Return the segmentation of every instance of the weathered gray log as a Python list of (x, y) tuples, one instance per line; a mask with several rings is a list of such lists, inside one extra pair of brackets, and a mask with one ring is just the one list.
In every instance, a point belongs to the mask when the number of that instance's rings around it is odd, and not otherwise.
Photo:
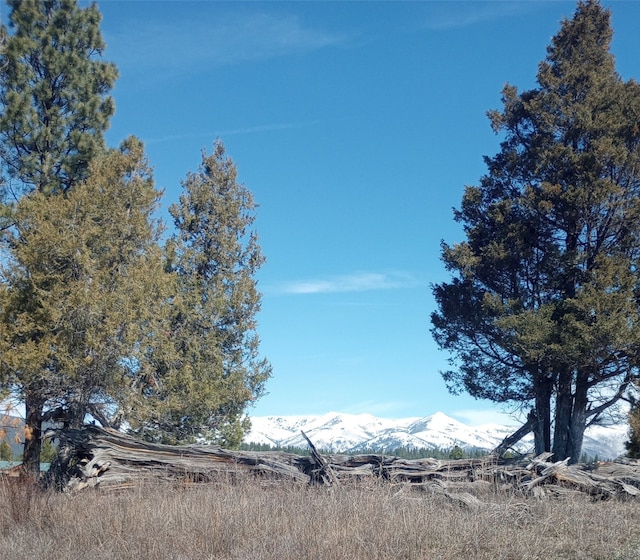
[(74, 469), (69, 475), (69, 485), (78, 489), (87, 486), (117, 486), (136, 481), (151, 478), (163, 480), (190, 482), (211, 482), (219, 480), (232, 480), (244, 475), (264, 475), (306, 482), (308, 478), (297, 464), (300, 459), (298, 455), (281, 452), (265, 452), (261, 453), (225, 450), (214, 445), (172, 446), (139, 441), (123, 433), (94, 426), (87, 426), (80, 430), (66, 430), (54, 434), (73, 449)]
[(525, 424), (512, 434), (504, 438), (502, 442), (491, 452), (498, 457), (501, 457), (510, 449), (524, 437), (532, 431), (536, 421), (536, 417), (533, 409), (529, 414), (525, 423)]
[(308, 444), (311, 452), (311, 457), (315, 460), (316, 468), (311, 471), (311, 479), (313, 483), (321, 482), (330, 485), (338, 485), (338, 480), (331, 467), (318, 451), (312, 442), (303, 431), (300, 432)]
[[(563, 495), (569, 492), (578, 492), (598, 498), (622, 496), (640, 499), (640, 462), (602, 463), (595, 466), (567, 465), (566, 461), (550, 463), (551, 453), (546, 453), (525, 462), (500, 461), (494, 456), (477, 459), (446, 460), (426, 459), (407, 460), (381, 454), (369, 454), (356, 456), (321, 454), (307, 437), (313, 455), (303, 456), (277, 451), (262, 452), (232, 451), (209, 445), (171, 446), (139, 441), (123, 433), (94, 426), (87, 426), (80, 430), (68, 430), (54, 433), (73, 453), (69, 464), (74, 465), (66, 475), (66, 490), (78, 490), (85, 487), (124, 488), (145, 480), (159, 480), (177, 483), (216, 482), (232, 482), (247, 476), (282, 480), (292, 483), (317, 482), (336, 485), (341, 481), (379, 478), (394, 483), (444, 490), (448, 495), (452, 492), (463, 495), (475, 492), (489, 484), (496, 488), (507, 487), (526, 495)], [(465, 497), (468, 506), (473, 501)]]
[(558, 487), (575, 490), (595, 497), (606, 498), (623, 495), (630, 497), (640, 496), (640, 461), (633, 467), (625, 468), (621, 477), (620, 469), (628, 466), (615, 463), (600, 463), (594, 467), (578, 465), (568, 465), (568, 459), (554, 463), (545, 462), (551, 454), (545, 453), (532, 461), (528, 467), (534, 477), (521, 486), (528, 491), (544, 485), (552, 485), (555, 493)]

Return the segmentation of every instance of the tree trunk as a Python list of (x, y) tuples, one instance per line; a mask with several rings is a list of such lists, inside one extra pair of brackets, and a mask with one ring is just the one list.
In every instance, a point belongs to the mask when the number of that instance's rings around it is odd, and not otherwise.
[(573, 407), (569, 429), (569, 436), (567, 448), (567, 457), (571, 457), (570, 464), (574, 464), (580, 461), (581, 455), (587, 416), (586, 411), (588, 403), (588, 374), (582, 372), (578, 372), (576, 380), (575, 394), (573, 400)]
[(88, 412), (89, 406), (87, 401), (86, 403), (84, 398), (76, 397), (69, 405), (66, 411), (64, 422), (64, 427), (67, 429), (80, 429), (83, 427), (85, 418)]
[(535, 445), (535, 454), (538, 455), (551, 450), (551, 406), (552, 384), (549, 378), (544, 374), (539, 374), (534, 377), (536, 380), (534, 388), (535, 392), (535, 414), (536, 420), (533, 426), (534, 439)]
[(37, 475), (40, 473), (40, 458), (42, 442), (42, 420), (44, 404), (44, 400), (38, 395), (32, 395), (27, 393), (25, 400), (25, 436), (23, 456), (23, 465), (27, 472)]
[(567, 450), (567, 455), (570, 459), (569, 464), (575, 464), (580, 461), (582, 452), (582, 447), (586, 425), (586, 414), (584, 410), (578, 410), (573, 413), (571, 422), (570, 431), (569, 444)]
[(45, 478), (47, 485), (55, 488), (61, 490), (65, 487), (71, 477), (75, 472), (71, 467), (71, 462), (74, 457), (74, 449), (63, 437), (60, 441), (57, 453), (52, 462)]
[(514, 445), (518, 442), (525, 436), (532, 431), (533, 427), (537, 424), (537, 418), (535, 410), (533, 408), (528, 414), (526, 423), (514, 433), (506, 437), (492, 452), (492, 454), (501, 457)]
[[(59, 443), (57, 453), (52, 462), (46, 477), (47, 484), (58, 489), (64, 488), (68, 482), (72, 474), (71, 463), (73, 459), (74, 448), (69, 444), (68, 439), (62, 438)], [(68, 407), (61, 416), (63, 421), (64, 430), (80, 430), (84, 425), (84, 420), (90, 406), (83, 399), (77, 398), (70, 403)]]
[(552, 451), (554, 455), (554, 460), (561, 461), (569, 457), (568, 452), (572, 414), (573, 402), (571, 386), (571, 372), (567, 370), (560, 371), (558, 383), (556, 400), (555, 421)]

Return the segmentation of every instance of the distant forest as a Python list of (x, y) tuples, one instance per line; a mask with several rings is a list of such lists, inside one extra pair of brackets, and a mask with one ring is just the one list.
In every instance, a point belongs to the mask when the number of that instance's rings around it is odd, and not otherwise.
[[(484, 449), (464, 449), (458, 446), (447, 449), (435, 448), (425, 448), (399, 447), (386, 450), (367, 448), (351, 451), (346, 451), (339, 454), (354, 455), (381, 454), (398, 457), (405, 459), (420, 459), (424, 458), (447, 459), (455, 459), (476, 458), (486, 456), (489, 452)], [(266, 444), (250, 443), (243, 443), (240, 447), (241, 450), (252, 451), (278, 451), (301, 455), (307, 455), (310, 453), (309, 449), (300, 447), (290, 446), (279, 447)], [(332, 454), (338, 454), (333, 451), (320, 449), (321, 452)]]
[[(400, 447), (384, 450), (367, 448), (353, 451), (345, 451), (340, 454), (352, 455), (383, 454), (389, 456), (399, 457), (403, 459), (417, 459), (430, 458), (447, 460), (452, 459), (464, 459), (479, 458), (487, 456), (489, 452), (485, 449), (474, 448), (466, 449), (456, 446), (445, 449), (441, 448), (422, 448)], [(281, 447), (255, 443), (241, 443), (240, 449), (246, 451), (278, 451), (300, 455), (310, 455), (310, 449), (292, 446)], [(602, 459), (597, 455), (592, 456), (582, 453), (579, 463), (596, 463)], [(516, 457), (516, 453), (508, 452), (502, 458), (511, 459)], [(329, 454), (337, 454), (333, 452), (320, 449), (320, 451)]]

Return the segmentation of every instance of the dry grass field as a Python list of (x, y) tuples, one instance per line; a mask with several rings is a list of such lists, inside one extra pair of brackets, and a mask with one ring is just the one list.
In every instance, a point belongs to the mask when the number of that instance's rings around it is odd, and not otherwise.
[(178, 486), (143, 486), (116, 492), (89, 490), (72, 495), (41, 491), (26, 483), (19, 484), (0, 481), (0, 558), (10, 560), (54, 560), (86, 558), (97, 560), (147, 559), (151, 560), (248, 559), (280, 560), (471, 559), (501, 560), (572, 559), (634, 560), (640, 558), (640, 503), (636, 500), (594, 502), (583, 496), (540, 500), (487, 491), (479, 496), (482, 506), (472, 509), (431, 491), (390, 484), (342, 486), (334, 488), (252, 483)]

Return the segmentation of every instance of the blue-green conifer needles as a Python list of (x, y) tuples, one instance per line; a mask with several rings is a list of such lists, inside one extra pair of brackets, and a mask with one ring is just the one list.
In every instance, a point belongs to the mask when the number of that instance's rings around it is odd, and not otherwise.
[(466, 391), (476, 397), (519, 404), (528, 409), (538, 451), (553, 450), (556, 459), (579, 460), (585, 426), (603, 421), (627, 392), (640, 364), (640, 87), (635, 80), (623, 81), (616, 72), (611, 47), (610, 13), (595, 0), (579, 1), (574, 17), (564, 21), (547, 50), (547, 57), (539, 66), (536, 89), (521, 92), (509, 84), (502, 90), (503, 110), (488, 112), (492, 126), (503, 138), (498, 155), (486, 158), (488, 171), (477, 186), (467, 187), (455, 219), (463, 225), (467, 240), (453, 245), (443, 243), (442, 258), (453, 279), (433, 287), (438, 309), (432, 314), (433, 334), (440, 347), (452, 353), (452, 369), (443, 375), (452, 391)]
[(13, 181), (12, 188), (43, 191), (48, 194), (66, 191), (79, 179), (86, 178), (89, 160), (104, 149), (103, 134), (114, 111), (114, 102), (108, 94), (117, 79), (116, 66), (100, 59), (104, 44), (99, 28), (101, 17), (96, 5), (79, 9), (76, 0), (10, 0), (9, 30), (3, 29), (5, 39), (4, 52), (0, 53), (0, 155), (6, 175)]

